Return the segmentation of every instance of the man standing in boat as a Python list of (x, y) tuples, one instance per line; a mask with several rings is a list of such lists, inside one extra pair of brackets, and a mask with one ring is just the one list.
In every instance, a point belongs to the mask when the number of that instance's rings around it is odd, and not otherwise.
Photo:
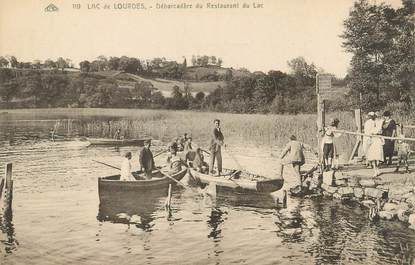
[(210, 148), (210, 163), (209, 168), (210, 172), (213, 176), (214, 171), (213, 171), (215, 159), (217, 160), (217, 173), (218, 177), (221, 174), (222, 170), (222, 163), (221, 148), (224, 144), (224, 137), (221, 131), (220, 125), (220, 121), (219, 119), (215, 119), (214, 121), (215, 127), (213, 131)]
[(147, 179), (151, 179), (152, 175), (152, 170), (156, 169), (155, 168), (155, 165), (153, 155), (150, 149), (151, 144), (151, 140), (148, 139), (144, 141), (144, 146), (140, 152), (139, 157), (139, 161), (141, 170), (144, 171)]

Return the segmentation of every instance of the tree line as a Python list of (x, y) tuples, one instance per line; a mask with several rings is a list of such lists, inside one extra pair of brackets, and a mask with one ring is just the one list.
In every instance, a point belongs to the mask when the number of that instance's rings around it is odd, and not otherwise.
[(388, 104), (390, 102), (399, 102), (406, 107), (412, 107), (415, 101), (415, 0), (402, 0), (402, 7), (395, 9), (383, 3), (377, 4), (364, 0), (356, 1), (348, 17), (344, 22), (343, 41), (343, 46), (352, 56), (348, 78), (348, 83), (354, 97), (359, 99), (360, 104), (368, 107)]
[[(285, 73), (280, 71), (256, 72), (238, 76), (234, 76), (217, 87), (209, 94), (203, 92), (193, 93), (192, 83), (184, 82), (183, 88), (174, 85), (169, 96), (164, 95), (148, 81), (134, 81), (132, 87), (129, 78), (105, 76), (89, 71), (78, 73), (67, 72), (56, 69), (49, 71), (28, 70), (26, 71), (7, 68), (0, 69), (0, 96), (4, 106), (27, 107), (121, 107), (144, 108), (190, 109), (220, 111), (242, 113), (294, 113), (315, 111), (315, 102), (314, 87), (317, 70), (316, 65), (307, 63), (304, 58), (299, 57), (287, 62), (291, 69), (291, 73)], [(125, 81), (131, 85), (126, 86)]]
[[(102, 55), (91, 61), (85, 59), (79, 63), (79, 70), (85, 73), (89, 72), (112, 71), (122, 71), (133, 74), (136, 74), (148, 77), (172, 79), (183, 79), (186, 70), (188, 66), (186, 58), (180, 63), (173, 60), (168, 60), (164, 57), (144, 60), (139, 58), (124, 56), (119, 57), (113, 56), (107, 57)], [(15, 56), (0, 56), (0, 68), (6, 68), (29, 69), (59, 69), (63, 71), (68, 68), (75, 68), (71, 60), (67, 58), (59, 57), (56, 61), (48, 59), (43, 62), (39, 60), (35, 60), (32, 62), (19, 62)], [(223, 62), (221, 58), (214, 56), (209, 56), (205, 55), (201, 56), (192, 55), (192, 66), (199, 67), (208, 67), (210, 66), (221, 67)]]

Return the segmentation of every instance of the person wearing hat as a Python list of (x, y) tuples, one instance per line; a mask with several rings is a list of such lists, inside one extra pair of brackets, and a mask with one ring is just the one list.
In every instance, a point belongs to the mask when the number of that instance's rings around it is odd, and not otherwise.
[(134, 181), (136, 180), (132, 174), (131, 169), (131, 160), (132, 156), (131, 152), (126, 152), (124, 155), (124, 157), (121, 166), (121, 171), (120, 180), (123, 181)]
[(151, 179), (152, 175), (152, 171), (155, 169), (155, 165), (153, 155), (150, 149), (151, 145), (151, 140), (148, 139), (144, 141), (144, 146), (141, 150), (139, 156), (139, 161), (141, 170), (139, 171), (144, 171), (145, 175), (147, 179)]
[[(375, 129), (375, 121), (376, 117), (374, 112), (369, 112), (368, 115), (368, 119), (364, 124), (364, 134), (372, 134), (372, 133)], [(362, 147), (363, 155), (366, 160), (366, 163), (369, 168), (371, 168), (371, 166), (368, 160), (367, 159), (367, 152), (369, 147), (371, 143), (370, 139), (372, 138), (364, 135), (363, 140)]]
[[(381, 174), (379, 170), (379, 166), (380, 162), (384, 160), (384, 156), (383, 151), (384, 139), (381, 137), (377, 137), (382, 134), (382, 129), (383, 119), (377, 119), (374, 116), (374, 124), (372, 128), (368, 128), (368, 130), (365, 129), (365, 133), (369, 134), (370, 135), (375, 135), (371, 137), (369, 136), (370, 145), (368, 147), (366, 154), (366, 160), (370, 163), (369, 166), (370, 166), (374, 169), (374, 173), (373, 177), (377, 177)], [(375, 115), (376, 116), (376, 112)]]
[[(383, 115), (384, 116), (384, 120), (382, 128), (382, 134), (383, 136), (394, 137), (396, 136), (397, 126), (395, 121), (391, 118), (391, 114), (390, 111), (385, 111)], [(388, 165), (392, 165), (392, 159), (394, 151), (395, 144), (395, 140), (389, 139), (384, 139), (383, 151), (384, 153), (384, 163)]]
[(334, 142), (334, 137), (338, 137), (340, 135), (335, 133), (334, 132), (335, 129), (336, 131), (339, 123), (339, 119), (335, 118), (330, 121), (330, 126), (325, 128), (324, 131), (324, 135), (322, 141), (323, 156), (325, 168), (327, 171), (332, 169), (333, 165), (333, 159), (335, 156), (336, 152)]

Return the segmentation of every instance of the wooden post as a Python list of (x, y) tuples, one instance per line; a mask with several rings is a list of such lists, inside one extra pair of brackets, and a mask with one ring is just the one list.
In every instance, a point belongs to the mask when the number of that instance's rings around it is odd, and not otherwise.
[(319, 163), (321, 163), (322, 159), (321, 136), (322, 132), (324, 131), (325, 125), (325, 100), (322, 100), (319, 94), (317, 94), (317, 137), (318, 147), (317, 145)]
[(282, 201), (283, 205), (283, 208), (287, 208), (287, 190), (284, 190), (283, 193), (283, 203)]
[[(353, 160), (356, 155), (362, 154), (363, 150), (361, 150), (361, 148), (363, 144), (363, 136), (357, 136), (357, 140), (353, 148), (349, 158), (349, 163), (352, 163)], [(361, 109), (355, 109), (355, 113), (354, 111), (355, 116), (355, 120), (357, 128), (357, 131), (358, 133), (362, 133), (362, 122)], [(361, 151), (359, 152), (359, 146)]]
[(1, 176), (0, 177), (0, 202), (2, 198), (3, 191), (5, 180), (5, 178)]
[(5, 166), (5, 204), (6, 202), (5, 210), (11, 210), (12, 204), (13, 189), (12, 170), (12, 163), (7, 163)]

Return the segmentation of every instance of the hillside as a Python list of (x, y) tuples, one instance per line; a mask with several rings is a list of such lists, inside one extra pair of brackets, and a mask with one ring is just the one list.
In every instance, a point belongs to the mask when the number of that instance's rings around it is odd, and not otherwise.
[(170, 96), (174, 86), (178, 86), (182, 92), (184, 90), (185, 82), (189, 87), (192, 94), (195, 94), (199, 92), (203, 92), (207, 94), (215, 90), (219, 86), (224, 87), (227, 83), (224, 81), (200, 82), (194, 82), (171, 80), (163, 79), (159, 78), (151, 79), (128, 73), (120, 72), (110, 72), (112, 73), (104, 72), (99, 72), (95, 73), (102, 76), (115, 78), (120, 88), (126, 88), (133, 89), (135, 82), (149, 82), (166, 97)]

